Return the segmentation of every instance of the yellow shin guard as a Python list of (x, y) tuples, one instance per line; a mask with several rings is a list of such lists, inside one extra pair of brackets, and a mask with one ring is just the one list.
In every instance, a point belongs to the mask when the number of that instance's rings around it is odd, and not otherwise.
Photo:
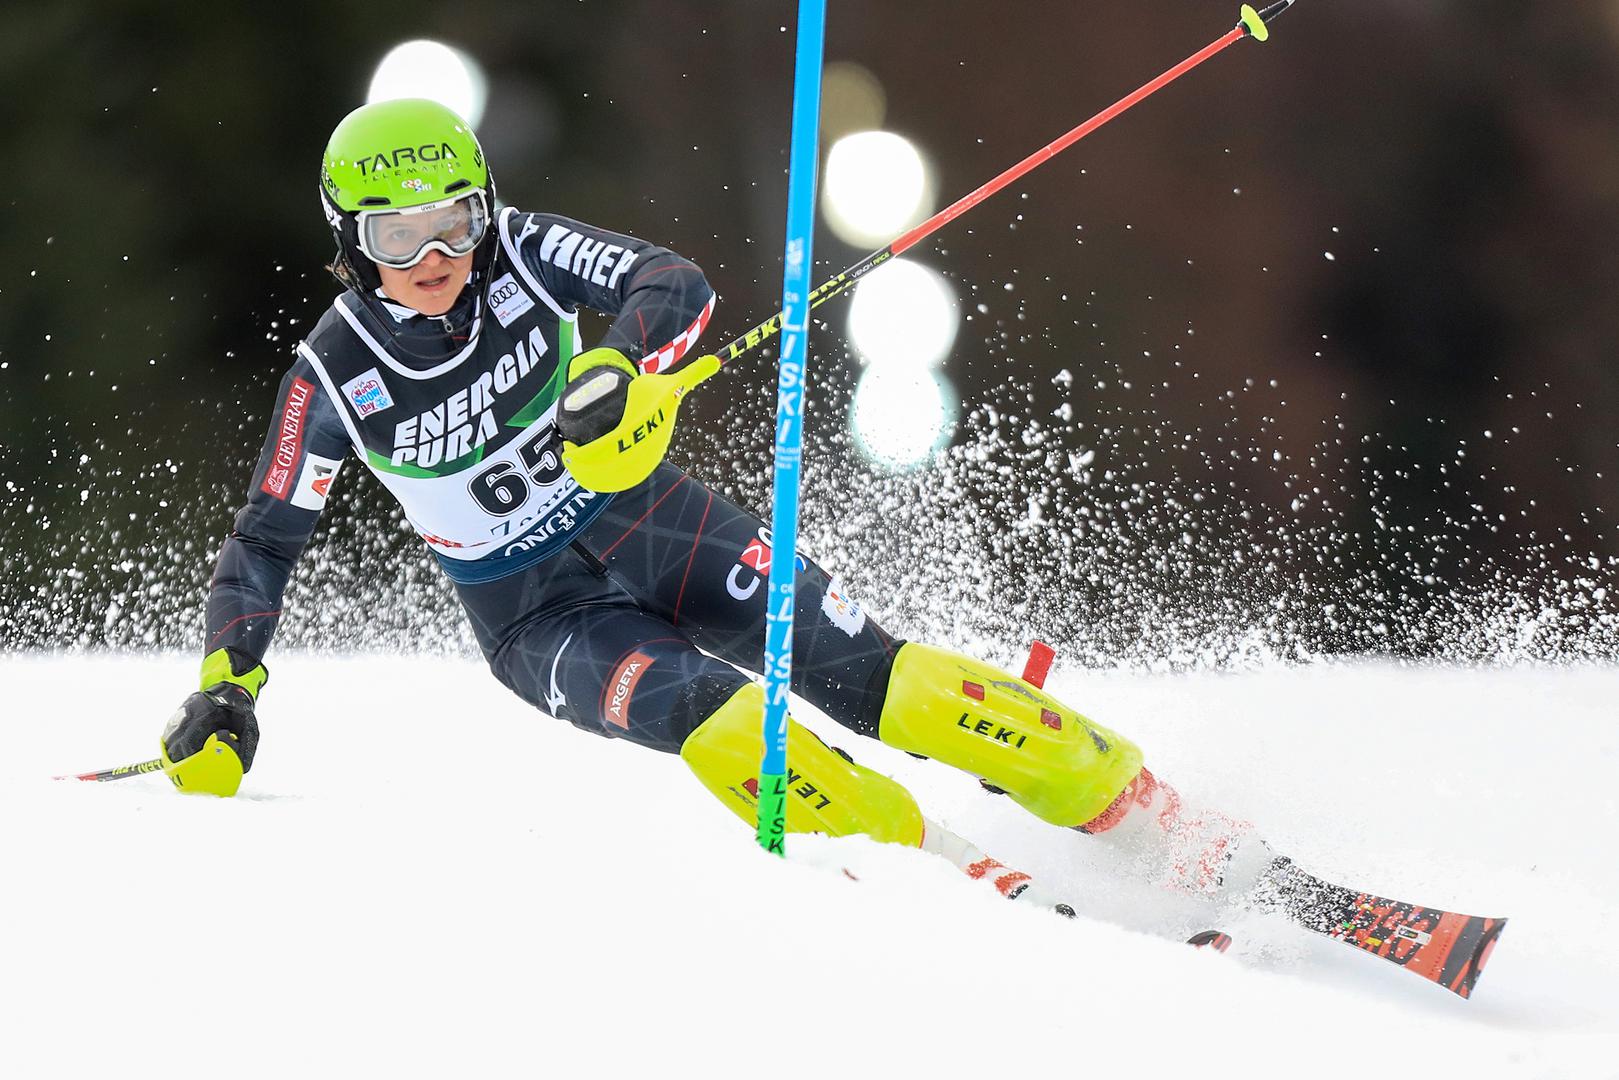
[(888, 745), (960, 768), (1005, 791), (1012, 799), (1045, 821), (1067, 827), (1083, 825), (1101, 814), (1142, 769), (1142, 753), (1132, 742), (1096, 725), (1021, 678), (965, 656), (921, 644), (905, 644), (895, 658), (880, 720), (879, 737)]
[[(920, 846), (923, 835), (923, 818), (911, 793), (895, 781), (846, 759), (802, 726), (789, 719), (787, 832), (819, 832), (835, 836), (865, 834), (878, 841)], [(751, 684), (740, 689), (686, 738), (679, 753), (705, 787), (750, 825), (757, 817), (757, 778), (763, 745), (761, 727), (764, 699), (761, 687)]]

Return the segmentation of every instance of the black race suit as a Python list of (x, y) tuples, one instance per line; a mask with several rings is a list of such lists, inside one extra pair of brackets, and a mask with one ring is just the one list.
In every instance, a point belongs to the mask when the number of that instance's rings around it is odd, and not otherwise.
[[(562, 469), (551, 415), (577, 342), (572, 316), (582, 305), (616, 317), (601, 344), (619, 349), (647, 371), (670, 370), (687, 357), (713, 309), (714, 294), (697, 266), (662, 248), (556, 216), (505, 210), (498, 216), (495, 258), (444, 317), (427, 317), (377, 298), (343, 293), (303, 343), (285, 379), (245, 505), (221, 550), (208, 601), (206, 652), (229, 647), (238, 669), (263, 660), (281, 611), (283, 590), (345, 456), (352, 451), (391, 489), (454, 585), (494, 674), (526, 702), (588, 730), (675, 752), (692, 729), (747, 681), (731, 664), (760, 671), (770, 542), (760, 521), (673, 466), (663, 465), (641, 486), (615, 496), (582, 491)], [(864, 614), (821, 569), (799, 556), (793, 689), (838, 721), (874, 735), (896, 642)]]

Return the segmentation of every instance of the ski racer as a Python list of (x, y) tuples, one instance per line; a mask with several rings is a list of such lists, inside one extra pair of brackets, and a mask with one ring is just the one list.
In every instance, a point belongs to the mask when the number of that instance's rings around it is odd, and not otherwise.
[[(719, 366), (695, 348), (717, 300), (699, 267), (665, 248), (556, 215), (497, 206), (494, 178), (471, 128), (445, 107), (422, 99), (364, 105), (339, 122), (326, 148), (320, 179), (322, 206), (339, 248), (332, 269), (345, 288), (301, 344), (282, 382), (247, 498), (220, 550), (209, 593), (200, 684), (161, 733), (163, 768), (180, 790), (232, 796), (254, 760), (260, 733), (255, 711), (287, 580), (350, 453), (392, 493), (452, 584), (494, 676), (528, 704), (586, 730), (680, 756), (708, 790), (747, 822), (755, 820), (763, 691), (744, 672), (762, 670), (767, 573), (773, 557), (797, 559), (793, 691), (854, 732), (967, 771), (1053, 825), (1103, 832), (1162, 793), (1132, 742), (1091, 722), (1029, 681), (962, 654), (892, 636), (810, 558), (775, 552), (762, 521), (663, 459), (680, 395)], [(982, 854), (931, 822), (901, 784), (860, 765), (795, 722), (790, 725), (787, 828), (927, 847), (970, 867)], [(586, 350), (576, 327), (581, 306), (613, 317), (603, 340)]]

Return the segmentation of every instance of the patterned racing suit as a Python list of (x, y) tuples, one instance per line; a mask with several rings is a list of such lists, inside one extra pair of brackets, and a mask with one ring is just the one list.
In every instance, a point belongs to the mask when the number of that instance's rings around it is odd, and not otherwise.
[[(687, 735), (747, 681), (737, 668), (760, 671), (771, 537), (759, 520), (668, 463), (640, 486), (613, 496), (584, 491), (562, 467), (553, 414), (570, 358), (579, 351), (575, 320), (579, 306), (615, 317), (601, 344), (619, 349), (647, 371), (669, 371), (687, 357), (714, 308), (715, 296), (697, 266), (665, 249), (557, 216), (505, 209), (498, 215), (495, 258), (444, 317), (428, 317), (378, 298), (342, 293), (301, 345), (281, 388), (248, 496), (219, 555), (208, 601), (205, 653), (228, 647), (240, 670), (262, 661), (281, 613), (283, 591), (345, 458), (352, 452), (393, 493), (455, 587), (488, 662), (499, 680), (532, 705), (590, 731), (676, 753)], [(894, 652), (899, 646), (816, 565), (799, 555), (793, 690), (836, 720), (875, 736)]]

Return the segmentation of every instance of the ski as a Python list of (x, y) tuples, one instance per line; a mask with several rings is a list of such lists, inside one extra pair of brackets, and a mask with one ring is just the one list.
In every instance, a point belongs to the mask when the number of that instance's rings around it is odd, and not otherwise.
[[(1333, 938), (1402, 967), (1464, 998), (1470, 997), (1507, 920), (1462, 914), (1388, 898), (1330, 883), (1298, 868), (1289, 857), (1276, 855), (1249, 823), (1211, 809), (1188, 805), (1176, 790), (1143, 766), (1139, 774), (1100, 815), (1076, 829), (1089, 835), (1112, 834), (1115, 841), (1139, 850), (1154, 849), (1162, 855), (1165, 884), (1185, 893), (1213, 896), (1224, 891), (1248, 908), (1279, 912), (1304, 929)], [(1032, 645), (1024, 679), (1042, 688), (1051, 663), (1052, 649), (1038, 640)], [(1203, 931), (1188, 942), (1198, 948), (1213, 947), (1223, 952), (1231, 939), (1218, 931)]]
[(1274, 859), (1254, 896), (1255, 906), (1277, 908), (1293, 922), (1310, 931), (1342, 941), (1358, 950), (1383, 958), (1464, 998), (1469, 998), (1508, 920), (1462, 914), (1384, 897), (1327, 882), (1298, 868), (1286, 856)]
[(106, 782), (161, 771), (163, 767), (161, 759), (153, 759), (148, 761), (106, 769), (96, 772), (55, 776), (53, 780), (76, 780), (88, 782)]
[(1207, 930), (1198, 933), (1189, 938), (1186, 943), (1198, 949), (1211, 948), (1216, 952), (1223, 953), (1227, 951), (1231, 945), (1233, 940), (1229, 934), (1218, 930)]

